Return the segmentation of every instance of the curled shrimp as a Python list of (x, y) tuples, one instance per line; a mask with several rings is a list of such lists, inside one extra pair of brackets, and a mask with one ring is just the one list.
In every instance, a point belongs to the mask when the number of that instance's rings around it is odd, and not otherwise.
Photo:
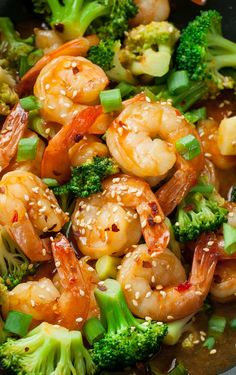
[(226, 303), (236, 299), (236, 259), (232, 259), (218, 262), (216, 267), (214, 276), (210, 291), (212, 298), (218, 302), (222, 303)]
[(176, 163), (177, 170), (173, 176), (157, 193), (158, 200), (166, 215), (168, 215), (182, 199), (191, 186), (195, 183), (204, 166), (204, 158), (202, 153), (189, 162), (176, 153), (175, 144), (177, 140), (187, 135), (191, 134), (199, 138), (197, 133), (193, 126), (186, 121), (180, 113), (169, 104), (157, 102), (149, 102), (145, 100), (139, 100), (127, 106), (113, 122), (106, 133), (106, 141), (111, 154), (123, 171), (144, 178), (153, 185), (164, 179)]
[(169, 232), (164, 222), (164, 216), (160, 206), (155, 196), (147, 183), (137, 178), (126, 175), (116, 175), (107, 179), (103, 183), (103, 193), (99, 194), (95, 194), (84, 200), (77, 200), (76, 206), (72, 218), (72, 225), (77, 244), (82, 253), (96, 259), (104, 255), (113, 254), (123, 254), (127, 247), (133, 245), (137, 244), (141, 236), (141, 228), (148, 247), (150, 251), (159, 250), (167, 247), (169, 240)]
[(22, 78), (20, 82), (17, 87), (17, 91), (20, 96), (27, 93), (31, 91), (41, 70), (50, 62), (54, 59), (60, 56), (66, 56), (64, 55), (73, 56), (86, 56), (87, 52), (91, 46), (95, 45), (99, 43), (99, 39), (94, 34), (85, 38), (81, 37), (68, 42), (64, 44), (55, 50), (45, 55), (25, 74)]
[(137, 316), (141, 318), (150, 317), (154, 320), (161, 321), (169, 321), (181, 319), (198, 311), (201, 307), (209, 291), (217, 262), (217, 254), (214, 245), (210, 247), (208, 253), (204, 249), (212, 236), (204, 234), (200, 239), (195, 249), (190, 277), (187, 282), (184, 269), (179, 260), (174, 254), (167, 250), (153, 254), (149, 253), (147, 246), (143, 245), (139, 245), (135, 250), (127, 254), (118, 273), (118, 280), (121, 284), (128, 304), (131, 311)]
[(19, 141), (23, 135), (24, 132), (27, 126), (28, 118), (28, 114), (18, 103), (13, 109), (6, 119), (0, 132), (0, 172), (7, 167), (12, 159), (15, 155), (17, 151)]
[(33, 325), (36, 325), (43, 321), (64, 326), (69, 329), (81, 329), (88, 316), (91, 305), (90, 297), (96, 285), (92, 283), (92, 278), (95, 271), (91, 268), (92, 272), (82, 267), (82, 265), (76, 257), (74, 251), (70, 246), (67, 239), (63, 235), (58, 235), (52, 243), (52, 247), (53, 255), (58, 275), (59, 287), (57, 288), (49, 278), (44, 277), (37, 281), (30, 281), (18, 285), (8, 294), (8, 302), (3, 309), (6, 316), (8, 311), (13, 310), (24, 312), (33, 316)]
[(136, 5), (138, 6), (139, 10), (138, 14), (131, 20), (131, 24), (132, 26), (136, 26), (142, 24), (148, 24), (153, 21), (163, 21), (169, 18), (170, 9), (169, 0), (135, 0)]
[(57, 34), (55, 30), (48, 30), (36, 28), (34, 29), (35, 39), (35, 44), (38, 49), (42, 49), (46, 55), (47, 54), (50, 53), (59, 48), (63, 43), (63, 41), (61, 37)]
[(47, 232), (56, 232), (60, 231), (63, 225), (68, 221), (68, 217), (60, 208), (54, 195), (42, 181), (32, 173), (18, 170), (5, 174), (0, 182), (0, 225), (8, 225), (10, 228), (10, 232), (16, 242), (29, 259), (33, 261), (43, 261), (51, 258), (51, 254), (45, 242), (39, 237)]

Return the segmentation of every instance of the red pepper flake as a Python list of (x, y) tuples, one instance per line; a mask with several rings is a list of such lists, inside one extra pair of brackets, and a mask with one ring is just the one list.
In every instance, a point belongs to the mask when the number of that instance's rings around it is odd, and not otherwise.
[(79, 71), (79, 70), (77, 66), (75, 67), (74, 68), (73, 66), (72, 71), (74, 75), (80, 72)]
[(188, 282), (190, 281), (186, 281), (186, 282), (179, 284), (175, 289), (179, 292), (183, 292), (187, 290), (191, 287), (191, 283)]
[(150, 226), (154, 226), (155, 224), (155, 223), (152, 217), (150, 217), (152, 216), (148, 217), (147, 221)]
[(186, 212), (193, 211), (195, 208), (196, 207), (192, 204), (188, 204), (190, 205), (186, 205), (184, 208), (185, 213)]
[(152, 264), (150, 262), (144, 261), (143, 262), (143, 268), (152, 268)]
[(113, 222), (111, 229), (112, 227), (112, 232), (119, 232), (120, 230), (116, 224), (114, 223)]
[(156, 203), (157, 202), (151, 202), (150, 201), (149, 206), (151, 209), (152, 215), (155, 216), (158, 214), (158, 207)]
[(12, 221), (12, 223), (14, 223), (18, 222), (18, 212), (16, 211), (15, 210), (14, 215)]
[(2, 187), (0, 187), (0, 194), (4, 194), (5, 193), (5, 189), (2, 185)]

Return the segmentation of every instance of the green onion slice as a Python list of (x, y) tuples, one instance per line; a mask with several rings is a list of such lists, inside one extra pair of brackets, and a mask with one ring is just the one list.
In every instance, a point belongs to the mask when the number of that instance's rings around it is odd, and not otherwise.
[(85, 324), (83, 328), (84, 333), (86, 338), (90, 345), (99, 340), (105, 333), (105, 329), (102, 324), (98, 318), (94, 317), (94, 318), (89, 319)]
[(213, 315), (209, 320), (208, 323), (208, 327), (210, 332), (213, 333), (223, 333), (227, 322), (225, 317)]
[(214, 190), (214, 186), (210, 184), (199, 184), (195, 186), (189, 191), (191, 192), (208, 193), (212, 193)]
[(50, 187), (54, 187), (59, 186), (59, 184), (57, 180), (52, 178), (43, 178), (42, 181), (44, 183)]
[(229, 324), (231, 328), (236, 329), (236, 318), (234, 319), (232, 319), (229, 323)]
[(30, 160), (34, 160), (36, 156), (37, 148), (39, 140), (38, 136), (36, 134), (35, 136), (27, 138), (22, 138), (19, 142), (18, 146), (17, 159), (16, 157), (17, 162)]
[(40, 102), (35, 96), (31, 95), (32, 96), (25, 97), (21, 99), (20, 100), (20, 104), (23, 109), (27, 111), (29, 111), (39, 109), (41, 108), (41, 106)]
[(208, 337), (205, 341), (203, 345), (203, 347), (207, 347), (210, 351), (211, 350), (214, 348), (216, 340), (215, 342), (215, 338), (210, 336), (211, 337)]
[(195, 158), (196, 156), (200, 155), (201, 151), (201, 147), (199, 142), (196, 137), (191, 134), (188, 135), (178, 140), (175, 145), (177, 150), (179, 154), (183, 156), (183, 158), (187, 160), (191, 160)]
[(184, 113), (184, 115), (188, 122), (194, 124), (199, 121), (206, 119), (207, 114), (206, 109), (206, 107), (204, 107)]
[(120, 82), (116, 87), (116, 89), (119, 89), (121, 94), (122, 99), (123, 98), (127, 97), (134, 92), (135, 92), (136, 88), (132, 85), (131, 84), (124, 81)]
[(115, 89), (102, 91), (100, 93), (100, 100), (105, 112), (106, 113), (119, 110), (122, 108), (122, 101), (120, 89), (116, 89), (118, 88)]
[(179, 363), (172, 371), (167, 374), (172, 375), (188, 375), (188, 371), (187, 370), (184, 366), (183, 364)]
[(224, 249), (227, 254), (234, 254), (236, 251), (236, 228), (235, 228), (230, 225), (226, 223), (224, 223), (223, 226), (224, 244)]
[(7, 317), (4, 327), (4, 329), (10, 332), (20, 336), (25, 336), (27, 333), (32, 320), (32, 316), (31, 315), (16, 311), (10, 311)]
[(171, 74), (168, 78), (167, 82), (168, 90), (169, 90), (171, 94), (177, 95), (181, 93), (189, 87), (190, 83), (187, 71), (183, 70), (179, 71), (176, 71)]

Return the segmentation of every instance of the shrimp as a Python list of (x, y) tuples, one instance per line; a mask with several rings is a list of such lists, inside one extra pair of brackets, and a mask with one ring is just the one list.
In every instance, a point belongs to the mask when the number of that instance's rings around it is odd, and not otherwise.
[[(119, 255), (123, 254), (127, 247), (137, 244), (141, 236), (141, 228), (148, 247), (151, 252), (166, 248), (169, 241), (169, 232), (164, 222), (164, 216), (157, 200), (147, 183), (137, 178), (126, 175), (116, 175), (103, 181), (103, 193), (93, 195), (86, 199), (78, 199), (72, 217), (72, 226), (76, 241), (79, 248), (82, 253), (88, 255), (92, 258), (96, 259), (104, 255), (118, 254)], [(138, 214), (140, 218), (138, 221)]]
[(167, 249), (163, 251), (150, 254), (146, 245), (140, 245), (133, 251), (126, 255), (118, 273), (118, 281), (121, 283), (127, 302), (132, 313), (141, 318), (150, 317), (154, 320), (161, 321), (169, 321), (181, 319), (198, 311), (201, 307), (209, 291), (217, 262), (217, 254), (214, 245), (210, 247), (208, 252), (203, 251), (212, 235), (201, 235), (201, 237), (195, 249), (193, 260), (191, 273), (188, 281), (186, 281), (186, 275), (183, 267), (177, 257)]
[(226, 303), (236, 299), (236, 260), (227, 260), (218, 262), (212, 282), (210, 291), (212, 298), (218, 302), (222, 303)]
[(0, 172), (8, 166), (10, 162), (15, 155), (17, 151), (19, 141), (22, 137), (24, 132), (27, 127), (28, 118), (28, 114), (18, 103), (13, 109), (6, 119), (0, 132)]
[(198, 128), (203, 148), (205, 155), (209, 160), (213, 162), (215, 166), (221, 169), (225, 170), (230, 169), (236, 166), (236, 156), (225, 156), (221, 154), (218, 145), (218, 132), (219, 124), (214, 120), (204, 120), (199, 124)]
[(93, 272), (83, 268), (76, 256), (67, 239), (60, 234), (52, 241), (52, 247), (53, 255), (58, 275), (60, 286), (58, 290), (51, 280), (45, 277), (37, 281), (30, 281), (18, 285), (9, 293), (8, 300), (4, 312), (6, 316), (8, 311), (13, 310), (24, 312), (33, 316), (33, 325), (39, 324), (44, 321), (54, 324), (58, 324), (72, 330), (75, 329), (81, 329), (88, 316), (90, 308), (90, 297), (96, 285), (92, 283), (92, 278)]
[(0, 225), (6, 225), (10, 227), (10, 232), (16, 242), (22, 250), (31, 261), (43, 261), (51, 258), (51, 254), (45, 243), (46, 241), (41, 240), (40, 236), (49, 232), (56, 232), (60, 231), (63, 225), (68, 221), (68, 217), (60, 208), (54, 195), (40, 179), (32, 173), (18, 170), (5, 174), (0, 182)]
[(22, 78), (20, 82), (17, 86), (17, 91), (20, 97), (21, 96), (31, 91), (41, 70), (50, 62), (54, 59), (60, 56), (66, 56), (64, 55), (73, 56), (86, 56), (87, 52), (91, 46), (96, 45), (100, 42), (96, 35), (92, 35), (85, 38), (81, 37), (68, 42), (64, 44), (55, 50), (45, 55), (28, 71), (26, 73)]
[(105, 89), (109, 82), (107, 76), (101, 68), (83, 57), (65, 56), (61, 56), (54, 59), (45, 66), (41, 71), (36, 81), (34, 88), (34, 94), (41, 102), (41, 116), (47, 121), (55, 122), (60, 124), (65, 125), (71, 122), (74, 116), (89, 105), (94, 105), (98, 100), (100, 92)]
[(106, 141), (111, 154), (123, 171), (144, 178), (153, 186), (165, 178), (172, 168), (177, 164), (177, 171), (167, 184), (157, 191), (157, 196), (160, 204), (166, 215), (168, 215), (182, 199), (191, 186), (195, 183), (204, 166), (204, 158), (202, 153), (191, 161), (187, 161), (177, 154), (175, 148), (175, 144), (177, 140), (189, 134), (193, 134), (198, 139), (198, 134), (192, 125), (191, 125), (169, 104), (157, 102), (150, 102), (143, 100), (139, 100), (127, 106), (113, 122), (106, 133)]
[(139, 10), (138, 14), (131, 20), (131, 25), (133, 26), (137, 26), (141, 24), (148, 24), (153, 21), (163, 21), (169, 18), (170, 10), (169, 0), (135, 0), (136, 5), (138, 6)]
[(58, 48), (63, 44), (63, 40), (60, 37), (56, 32), (55, 30), (47, 30), (35, 28), (34, 30), (35, 36), (35, 43), (37, 48), (43, 50), (45, 54), (46, 54), (50, 53)]

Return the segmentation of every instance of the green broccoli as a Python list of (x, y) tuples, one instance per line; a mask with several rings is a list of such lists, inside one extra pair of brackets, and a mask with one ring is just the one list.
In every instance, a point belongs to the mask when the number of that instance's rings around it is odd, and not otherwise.
[(123, 81), (128, 82), (134, 84), (135, 80), (131, 72), (122, 65), (119, 58), (120, 54), (120, 49), (121, 45), (120, 41), (115, 41), (111, 39), (107, 39), (106, 41), (102, 41), (96, 46), (91, 47), (88, 53), (88, 59), (94, 63), (100, 66), (106, 73), (110, 80), (118, 82), (122, 82)]
[(14, 89), (15, 81), (11, 73), (6, 69), (1, 67), (1, 60), (0, 62), (0, 116), (5, 116), (9, 114), (11, 109), (18, 101), (18, 96), (15, 91)]
[(97, 156), (90, 160), (89, 160), (83, 164), (78, 167), (74, 167), (72, 170), (72, 174), (71, 178), (69, 182), (63, 185), (57, 187), (53, 187), (52, 189), (56, 195), (63, 195), (67, 193), (72, 193), (76, 197), (80, 197), (85, 198), (92, 194), (102, 191), (102, 187), (101, 182), (104, 178), (110, 175), (118, 172), (118, 167), (112, 159), (108, 157), (101, 157)]
[(234, 185), (231, 192), (230, 197), (230, 201), (232, 202), (236, 202), (236, 185)]
[(24, 276), (34, 272), (34, 268), (33, 266), (26, 257), (21, 251), (15, 242), (7, 231), (3, 226), (0, 231), (0, 275), (1, 281), (6, 285), (8, 289), (11, 289), (21, 282)]
[(224, 201), (213, 189), (211, 193), (207, 193), (195, 191), (190, 191), (190, 192), (177, 208), (177, 211), (173, 225), (176, 237), (180, 242), (184, 242), (193, 240), (197, 239), (202, 232), (214, 231), (220, 227), (224, 222), (227, 222), (227, 216), (228, 210), (223, 207)]
[(131, 30), (127, 36), (124, 43), (125, 47), (121, 51), (120, 57), (123, 64), (135, 75), (140, 75), (145, 74), (154, 77), (163, 77), (169, 70), (174, 47), (179, 37), (180, 33), (173, 25), (165, 21), (163, 22), (152, 22), (147, 25), (141, 25)]
[(42, 14), (43, 13), (48, 17), (48, 8), (50, 8), (51, 13), (50, 22), (51, 26), (62, 36), (64, 40), (70, 40), (84, 35), (87, 30), (90, 32), (95, 33), (102, 39), (111, 38), (117, 39), (123, 36), (124, 32), (128, 29), (128, 20), (137, 14), (137, 8), (133, 0), (73, 0), (75, 1), (65, 0), (61, 2), (58, 0), (33, 0), (35, 7), (35, 11)]
[[(95, 296), (101, 311), (101, 321), (106, 330), (105, 335), (94, 342), (92, 347), (89, 351), (92, 359), (99, 370), (112, 370), (126, 367), (145, 360), (158, 351), (163, 340), (167, 332), (167, 325), (159, 322), (142, 322), (134, 317), (128, 308), (120, 284), (115, 280), (111, 279), (107, 279), (102, 286), (98, 286), (95, 291)], [(97, 325), (93, 326), (93, 320), (90, 325), (90, 332), (94, 334)]]
[(12, 370), (14, 374), (29, 375), (51, 375), (49, 374), (59, 375), (63, 374), (70, 375), (90, 375), (94, 374), (96, 369), (87, 350), (83, 345), (82, 336), (79, 331), (70, 331), (63, 327), (52, 325), (44, 322), (32, 330), (23, 338), (17, 340), (13, 339), (8, 339), (0, 348), (0, 354), (1, 362), (4, 368)]
[(209, 86), (218, 89), (233, 88), (235, 83), (232, 77), (223, 75), (220, 70), (226, 67), (236, 68), (236, 44), (233, 42), (226, 39), (222, 36), (221, 26), (222, 18), (220, 14), (215, 10), (210, 10), (208, 11), (204, 11), (192, 21), (188, 25), (181, 35), (179, 45), (177, 49), (176, 60), (177, 69), (184, 69), (188, 71), (191, 79), (197, 81), (201, 80), (207, 82)]

